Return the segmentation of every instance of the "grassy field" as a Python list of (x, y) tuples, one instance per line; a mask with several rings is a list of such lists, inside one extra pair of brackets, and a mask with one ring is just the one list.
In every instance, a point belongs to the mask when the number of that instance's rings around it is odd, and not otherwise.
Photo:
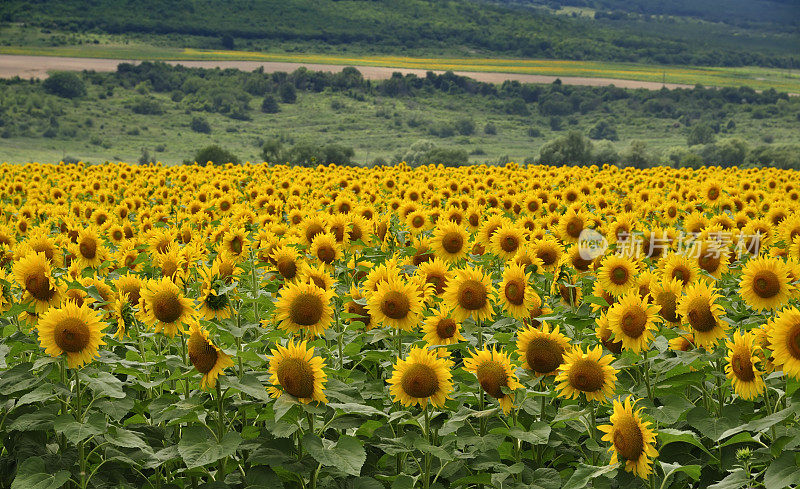
[[(93, 161), (115, 160), (136, 161), (145, 149), (161, 161), (175, 164), (193, 156), (198, 149), (209, 144), (220, 144), (244, 160), (259, 161), (261, 148), (265, 140), (276, 137), (291, 145), (299, 142), (338, 143), (355, 148), (355, 162), (366, 163), (379, 157), (389, 160), (396, 154), (402, 154), (419, 139), (431, 139), (437, 146), (462, 148), (469, 152), (471, 162), (495, 161), (505, 156), (515, 162), (536, 156), (544, 143), (572, 129), (585, 133), (600, 120), (613, 123), (620, 138), (614, 145), (621, 151), (633, 140), (643, 140), (655, 158), (672, 146), (686, 146), (686, 129), (672, 119), (658, 118), (628, 107), (626, 101), (608, 102), (608, 112), (593, 112), (564, 117), (562, 131), (551, 131), (547, 118), (535, 112), (527, 116), (509, 115), (498, 108), (496, 101), (482, 97), (434, 94), (407, 98), (368, 96), (362, 102), (338, 93), (300, 93), (296, 104), (281, 104), (281, 112), (273, 115), (251, 110), (252, 121), (234, 120), (221, 114), (189, 112), (171, 101), (168, 94), (150, 94), (165, 108), (162, 115), (135, 114), (127, 107), (138, 95), (135, 90), (116, 89), (112, 97), (100, 101), (94, 96), (70, 105), (59, 126), (76, 128), (73, 137), (13, 137), (0, 139), (0, 161), (57, 161), (68, 156)], [(731, 112), (721, 121), (735, 120), (736, 128), (720, 134), (718, 138), (739, 137), (756, 147), (768, 136), (776, 143), (796, 142), (800, 123), (792, 114), (766, 119), (755, 119), (745, 112)], [(450, 122), (467, 117), (474, 123), (475, 133), (467, 136), (436, 137), (430, 128), (441, 122)], [(199, 114), (207, 119), (212, 129), (211, 134), (195, 133), (189, 127), (190, 121)], [(484, 130), (489, 122), (496, 127), (496, 134), (486, 134)]]
[(353, 66), (371, 66), (439, 70), (508, 73), (617, 79), (725, 87), (748, 86), (758, 90), (772, 89), (793, 93), (800, 93), (800, 71), (757, 67), (697, 67), (605, 62), (556, 60), (422, 57), (317, 54), (303, 53), (235, 51), (164, 47), (135, 43), (124, 44), (100, 43), (75, 46), (0, 46), (0, 54), (62, 56), (95, 58), (167, 60), (238, 60), (333, 64)]

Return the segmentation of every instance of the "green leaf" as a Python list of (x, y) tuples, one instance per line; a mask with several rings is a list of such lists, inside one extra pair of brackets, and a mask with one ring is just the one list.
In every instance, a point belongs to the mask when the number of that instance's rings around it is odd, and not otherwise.
[(60, 408), (55, 405), (50, 405), (31, 413), (23, 414), (16, 418), (8, 427), (9, 430), (24, 431), (43, 431), (52, 429), (54, 420)]
[(579, 464), (578, 467), (564, 485), (562, 489), (583, 489), (591, 480), (601, 476), (617, 469), (619, 464), (610, 465), (599, 467), (582, 464)]
[(388, 414), (371, 406), (365, 404), (351, 403), (328, 403), (328, 406), (333, 408), (342, 410), (344, 413), (349, 414), (378, 415), (386, 417)]
[(403, 474), (399, 474), (392, 484), (391, 489), (414, 489), (415, 480), (413, 477)]
[(531, 489), (561, 489), (561, 479), (558, 472), (552, 468), (539, 468), (534, 471)]
[(384, 486), (380, 482), (375, 479), (371, 477), (357, 477), (352, 481), (352, 485), (353, 489), (384, 489)]
[(759, 433), (765, 431), (776, 424), (784, 420), (799, 410), (800, 410), (800, 406), (792, 404), (787, 408), (767, 416), (755, 419), (746, 424), (726, 430), (725, 432), (720, 435), (720, 440), (737, 433), (744, 431)]
[(713, 456), (709, 451), (702, 443), (699, 438), (694, 432), (688, 431), (683, 431), (667, 428), (658, 431), (658, 436), (657, 438), (660, 443), (662, 448), (670, 443), (681, 442), (690, 444), (699, 448), (709, 455)]
[(695, 481), (699, 480), (701, 473), (701, 465), (692, 465), (670, 464), (665, 462), (659, 461), (660, 464), (665, 475), (665, 480), (669, 478), (673, 474), (679, 472), (684, 472)]
[(106, 440), (113, 445), (125, 448), (134, 448), (139, 449), (147, 445), (136, 433), (129, 430), (112, 426), (109, 431), (105, 436)]
[(17, 407), (49, 399), (52, 397), (53, 391), (52, 385), (48, 383), (43, 383), (32, 391), (20, 397), (16, 404)]
[(265, 388), (255, 375), (246, 373), (240, 379), (234, 376), (226, 377), (225, 382), (241, 392), (259, 400), (267, 402), (273, 400)]
[(328, 440), (323, 440), (318, 436), (312, 433), (307, 433), (303, 438), (303, 445), (312, 457), (324, 466), (335, 467), (344, 472), (351, 475), (356, 476), (360, 475), (361, 468), (366, 460), (366, 454), (362, 444), (358, 439), (343, 434), (335, 444)]
[(508, 432), (509, 436), (532, 444), (533, 445), (542, 445), (548, 443), (551, 431), (551, 426), (547, 422), (537, 421), (532, 424), (529, 430), (524, 430), (518, 427), (511, 428)]
[(765, 487), (772, 489), (783, 489), (791, 485), (797, 484), (800, 479), (800, 469), (796, 462), (796, 456), (794, 452), (784, 452), (777, 460), (773, 461), (767, 469), (764, 478)]
[(737, 468), (732, 471), (723, 479), (718, 483), (708, 486), (708, 489), (740, 489), (746, 485), (749, 481), (749, 478), (742, 468)]
[(197, 426), (186, 427), (178, 445), (178, 451), (189, 469), (199, 467), (211, 464), (225, 457), (233, 455), (238, 447), (242, 440), (238, 432), (229, 432), (224, 435), (221, 441), (217, 441), (216, 439), (206, 428)]
[(105, 415), (101, 413), (92, 413), (83, 424), (75, 420), (71, 414), (63, 414), (59, 416), (54, 420), (53, 427), (56, 432), (61, 433), (71, 442), (77, 445), (80, 442), (90, 437), (104, 433), (107, 428)]
[(718, 417), (710, 413), (703, 407), (699, 406), (691, 410), (687, 415), (687, 422), (704, 436), (715, 442), (719, 441), (727, 431), (739, 424), (740, 414), (740, 409), (734, 405), (726, 405), (722, 411), (722, 416)]
[(122, 382), (111, 373), (99, 371), (96, 376), (81, 375), (80, 379), (86, 383), (96, 396), (107, 396), (113, 398), (120, 399), (125, 397), (122, 387)]
[(53, 473), (53, 468), (46, 468), (43, 460), (39, 457), (32, 457), (24, 460), (18, 468), (16, 476), (11, 485), (11, 489), (57, 489), (63, 486), (70, 478), (70, 472), (63, 470)]

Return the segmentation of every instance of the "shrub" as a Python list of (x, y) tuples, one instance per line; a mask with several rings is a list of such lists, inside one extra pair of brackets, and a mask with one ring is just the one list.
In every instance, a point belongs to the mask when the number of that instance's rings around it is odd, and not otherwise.
[(616, 128), (612, 126), (609, 122), (605, 121), (600, 121), (594, 126), (589, 130), (588, 134), (591, 139), (598, 140), (602, 140), (617, 141), (618, 139)]
[(497, 130), (495, 125), (492, 122), (488, 123), (484, 126), (484, 134), (489, 135), (493, 135), (497, 134)]
[(210, 162), (213, 164), (224, 164), (228, 163), (239, 164), (239, 158), (229, 151), (224, 149), (218, 145), (210, 145), (199, 150), (192, 160), (203, 166)]
[(164, 111), (159, 102), (152, 98), (139, 97), (131, 104), (131, 109), (135, 114), (152, 115), (158, 115), (163, 114)]
[(212, 130), (210, 125), (206, 119), (200, 116), (196, 116), (191, 120), (190, 127), (193, 131), (199, 133), (210, 134)]
[(288, 83), (285, 83), (280, 86), (279, 90), (279, 94), (280, 98), (283, 103), (291, 104), (296, 102), (297, 98), (296, 91), (294, 86)]
[(708, 144), (713, 142), (715, 137), (715, 133), (713, 129), (710, 125), (703, 123), (697, 123), (689, 131), (687, 138), (687, 145), (692, 146), (702, 144)]
[(272, 95), (268, 95), (264, 97), (261, 106), (261, 110), (263, 113), (267, 113), (271, 114), (280, 112), (280, 108), (277, 99)]
[(43, 87), (45, 91), (54, 95), (65, 98), (76, 98), (86, 95), (86, 88), (82, 79), (76, 74), (72, 72), (57, 72), (50, 75), (43, 83)]

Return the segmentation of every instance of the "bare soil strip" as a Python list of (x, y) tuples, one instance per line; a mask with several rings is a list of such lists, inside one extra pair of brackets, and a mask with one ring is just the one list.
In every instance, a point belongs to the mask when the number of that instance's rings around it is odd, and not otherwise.
[[(0, 78), (11, 78), (18, 76), (25, 79), (46, 78), (51, 71), (72, 71), (91, 70), (101, 72), (115, 71), (119, 63), (140, 63), (140, 60), (16, 55), (0, 55)], [(508, 80), (526, 83), (551, 83), (557, 79), (568, 85), (599, 86), (613, 85), (623, 88), (642, 88), (652, 90), (658, 90), (664, 87), (671, 89), (678, 88), (691, 88), (691, 85), (606, 78), (557, 76), (491, 72), (454, 71), (455, 74), (468, 77), (482, 82), (501, 83)], [(204, 60), (202, 61), (164, 61), (169, 64), (203, 68), (230, 68), (251, 71), (261, 68), (268, 73), (281, 71), (291, 72), (303, 66), (312, 71), (340, 72), (347, 66), (342, 65), (305, 63), (244, 61), (222, 61)], [(380, 80), (390, 78), (396, 72), (424, 77), (428, 70), (385, 67), (355, 66), (366, 79)], [(438, 70), (429, 70), (438, 73), (444, 73)]]

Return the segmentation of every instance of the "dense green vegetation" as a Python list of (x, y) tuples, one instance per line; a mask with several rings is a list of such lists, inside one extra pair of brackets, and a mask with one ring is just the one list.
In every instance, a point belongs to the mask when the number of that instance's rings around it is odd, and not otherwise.
[[(221, 49), (269, 50), (277, 47), (322, 52), (329, 49), (376, 53), (417, 54), (433, 52), (468, 55), (480, 54), (562, 59), (640, 61), (671, 64), (736, 66), (753, 65), (788, 68), (800, 66), (796, 49), (800, 36), (797, 29), (768, 17), (747, 28), (732, 30), (725, 24), (624, 15), (600, 16), (596, 19), (551, 14), (547, 9), (529, 9), (517, 2), (507, 5), (469, 0), (427, 1), (423, 0), (235, 0), (224, 2), (209, 0), (157, 0), (93, 1), (90, 9), (83, 0), (38, 1), (6, 0), (0, 4), (0, 22), (23, 22), (59, 32), (89, 32), (124, 35), (156, 44)], [(793, 18), (774, 8), (781, 20)], [(618, 7), (617, 3), (609, 2), (609, 7)]]
[(292, 73), (273, 73), (193, 69), (146, 62), (139, 65), (121, 64), (117, 72), (54, 76), (45, 82), (14, 80), (2, 81), (0, 108), (0, 160), (17, 161), (79, 158), (91, 161), (113, 160), (178, 162), (206, 158), (197, 152), (215, 144), (240, 160), (286, 161), (305, 165), (323, 162), (370, 164), (404, 160), (413, 164), (429, 162), (543, 162), (697, 165), (701, 161), (726, 165), (759, 164), (799, 167), (800, 99), (773, 91), (758, 93), (748, 88), (647, 91), (605, 87), (505, 83), (499, 86), (449, 74), (422, 77), (397, 75), (380, 83), (364, 79), (354, 67), (337, 74), (299, 70)]

